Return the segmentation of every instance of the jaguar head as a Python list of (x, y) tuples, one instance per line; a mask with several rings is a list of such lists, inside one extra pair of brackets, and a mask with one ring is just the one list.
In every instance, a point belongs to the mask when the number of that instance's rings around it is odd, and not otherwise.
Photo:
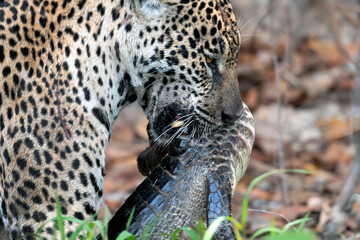
[(138, 90), (138, 100), (149, 118), (149, 125), (148, 132), (152, 141), (160, 145), (166, 145), (181, 134), (191, 130), (190, 134), (198, 134), (209, 133), (220, 126), (232, 123), (241, 116), (243, 109), (239, 92), (236, 69), (236, 61), (240, 46), (240, 35), (235, 17), (230, 4), (227, 0), (134, 0), (134, 9), (139, 19), (136, 25), (140, 38), (140, 56), (137, 60), (138, 75), (142, 83)]

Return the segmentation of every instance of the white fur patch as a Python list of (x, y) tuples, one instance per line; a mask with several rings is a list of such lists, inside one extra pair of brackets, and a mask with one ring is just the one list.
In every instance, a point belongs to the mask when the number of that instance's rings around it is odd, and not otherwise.
[(152, 17), (157, 17), (163, 15), (166, 10), (166, 5), (163, 3), (157, 0), (143, 0), (143, 2), (140, 7), (140, 8), (144, 15), (145, 15), (151, 18)]

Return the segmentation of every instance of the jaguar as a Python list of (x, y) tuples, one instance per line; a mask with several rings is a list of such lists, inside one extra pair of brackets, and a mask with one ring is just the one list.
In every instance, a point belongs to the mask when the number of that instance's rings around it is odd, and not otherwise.
[[(233, 122), (241, 116), (243, 109), (238, 89), (236, 62), (241, 40), (235, 16), (229, 0), (9, 0), (0, 1), (0, 205), (0, 215), (10, 239), (35, 239), (34, 235), (40, 226), (57, 215), (56, 195), (59, 198), (61, 214), (87, 220), (98, 210), (102, 197), (105, 160), (105, 154), (114, 121), (122, 109), (131, 102), (138, 102), (149, 119), (149, 139), (159, 146), (165, 145), (181, 134), (181, 128), (173, 123), (190, 124), (210, 132), (220, 126)], [(52, 239), (57, 227), (49, 223), (38, 233), (45, 239)], [(146, 160), (140, 158), (139, 166), (142, 173), (147, 174), (153, 169), (152, 159)], [(158, 122), (163, 120), (163, 108), (172, 114), (170, 118), (174, 120), (169, 132), (168, 124), (163, 126)], [(66, 236), (70, 236), (76, 225), (65, 221)], [(168, 108), (177, 105), (177, 110)]]

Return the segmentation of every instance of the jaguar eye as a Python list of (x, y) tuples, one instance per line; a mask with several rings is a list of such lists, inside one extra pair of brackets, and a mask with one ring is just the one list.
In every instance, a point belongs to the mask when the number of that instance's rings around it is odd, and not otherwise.
[(214, 62), (215, 60), (213, 58), (206, 56), (206, 60), (207, 64), (215, 63)]

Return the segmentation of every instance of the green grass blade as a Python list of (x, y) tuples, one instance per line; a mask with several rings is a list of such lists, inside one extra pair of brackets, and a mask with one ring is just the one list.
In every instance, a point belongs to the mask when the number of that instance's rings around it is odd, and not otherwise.
[(135, 210), (135, 206), (134, 206), (131, 212), (128, 220), (126, 226), (126, 230), (128, 230), (130, 226), (131, 222), (132, 221)]
[(309, 221), (310, 220), (312, 219), (310, 218), (301, 218), (303, 219), (298, 219), (291, 222), (285, 225), (283, 229), (284, 232), (288, 231), (290, 228), (294, 226), (299, 224), (303, 224)]
[(339, 233), (340, 236), (342, 240), (346, 240), (347, 238), (341, 233)]
[(100, 231), (100, 234), (103, 236), (107, 235), (105, 231), (105, 229), (104, 225), (100, 220), (97, 220), (92, 222)]
[[(75, 229), (75, 230), (71, 235), (68, 240), (75, 240), (80, 234), (88, 224), (88, 222), (83, 222), (79, 227)], [(87, 230), (89, 229), (85, 229), (88, 231), (92, 229)]]
[(229, 217), (223, 216), (218, 218), (209, 226), (204, 235), (204, 240), (211, 240), (216, 231), (220, 225), (223, 221), (228, 220), (231, 218)]
[(198, 225), (196, 229), (197, 232), (200, 237), (200, 238), (204, 238), (203, 237), (205, 233), (205, 231), (204, 222), (202, 218), (201, 217)]
[(65, 240), (65, 236), (64, 223), (63, 217), (61, 211), (60, 203), (57, 191), (56, 192), (56, 199), (57, 215), (57, 221), (58, 229), (60, 233), (61, 240)]
[(279, 234), (282, 233), (282, 230), (277, 228), (270, 227), (268, 228), (264, 228), (257, 231), (251, 236), (249, 240), (252, 240), (266, 233), (270, 233), (274, 232)]
[[(272, 216), (271, 221), (271, 228), (276, 228), (274, 219)], [(270, 234), (270, 236), (274, 236), (277, 234), (273, 231), (271, 231)]]
[(177, 236), (181, 229), (176, 229), (171, 235), (171, 240), (175, 240)]
[(181, 227), (183, 228), (179, 228), (182, 230), (187, 233), (187, 234), (190, 238), (192, 240), (200, 240), (200, 238), (197, 234), (195, 230), (189, 227)]
[(264, 240), (317, 240), (316, 236), (308, 232), (297, 232), (291, 231), (293, 232), (288, 232), (277, 235), (272, 237), (270, 236), (264, 238)]
[[(298, 231), (302, 231), (304, 228), (306, 222), (303, 222), (299, 225), (298, 230)], [(304, 218), (309, 218), (310, 214), (310, 212), (307, 212), (307, 213)]]
[(280, 173), (296, 173), (307, 174), (311, 174), (312, 172), (306, 170), (298, 169), (287, 169), (283, 170), (281, 169), (277, 169), (261, 175), (254, 179), (250, 184), (245, 194), (243, 201), (242, 210), (242, 215), (241, 224), (244, 228), (245, 227), (247, 216), (248, 204), (250, 193), (250, 192), (256, 184), (263, 180), (264, 179), (272, 175)]
[(117, 237), (116, 240), (135, 240), (135, 236), (126, 230), (122, 231)]
[(90, 230), (87, 234), (87, 240), (92, 240), (94, 235), (94, 230), (95, 224), (92, 222), (91, 222), (87, 225), (91, 228), (91, 232)]
[(105, 212), (104, 221), (104, 235), (102, 235), (102, 239), (104, 240), (108, 240), (108, 230), (109, 214), (109, 210), (105, 204), (104, 205)]
[(232, 222), (233, 226), (233, 228), (236, 240), (243, 240), (243, 239), (240, 234), (240, 232), (242, 229), (241, 223), (237, 221), (237, 220), (230, 216), (228, 217), (227, 217), (230, 222)]

